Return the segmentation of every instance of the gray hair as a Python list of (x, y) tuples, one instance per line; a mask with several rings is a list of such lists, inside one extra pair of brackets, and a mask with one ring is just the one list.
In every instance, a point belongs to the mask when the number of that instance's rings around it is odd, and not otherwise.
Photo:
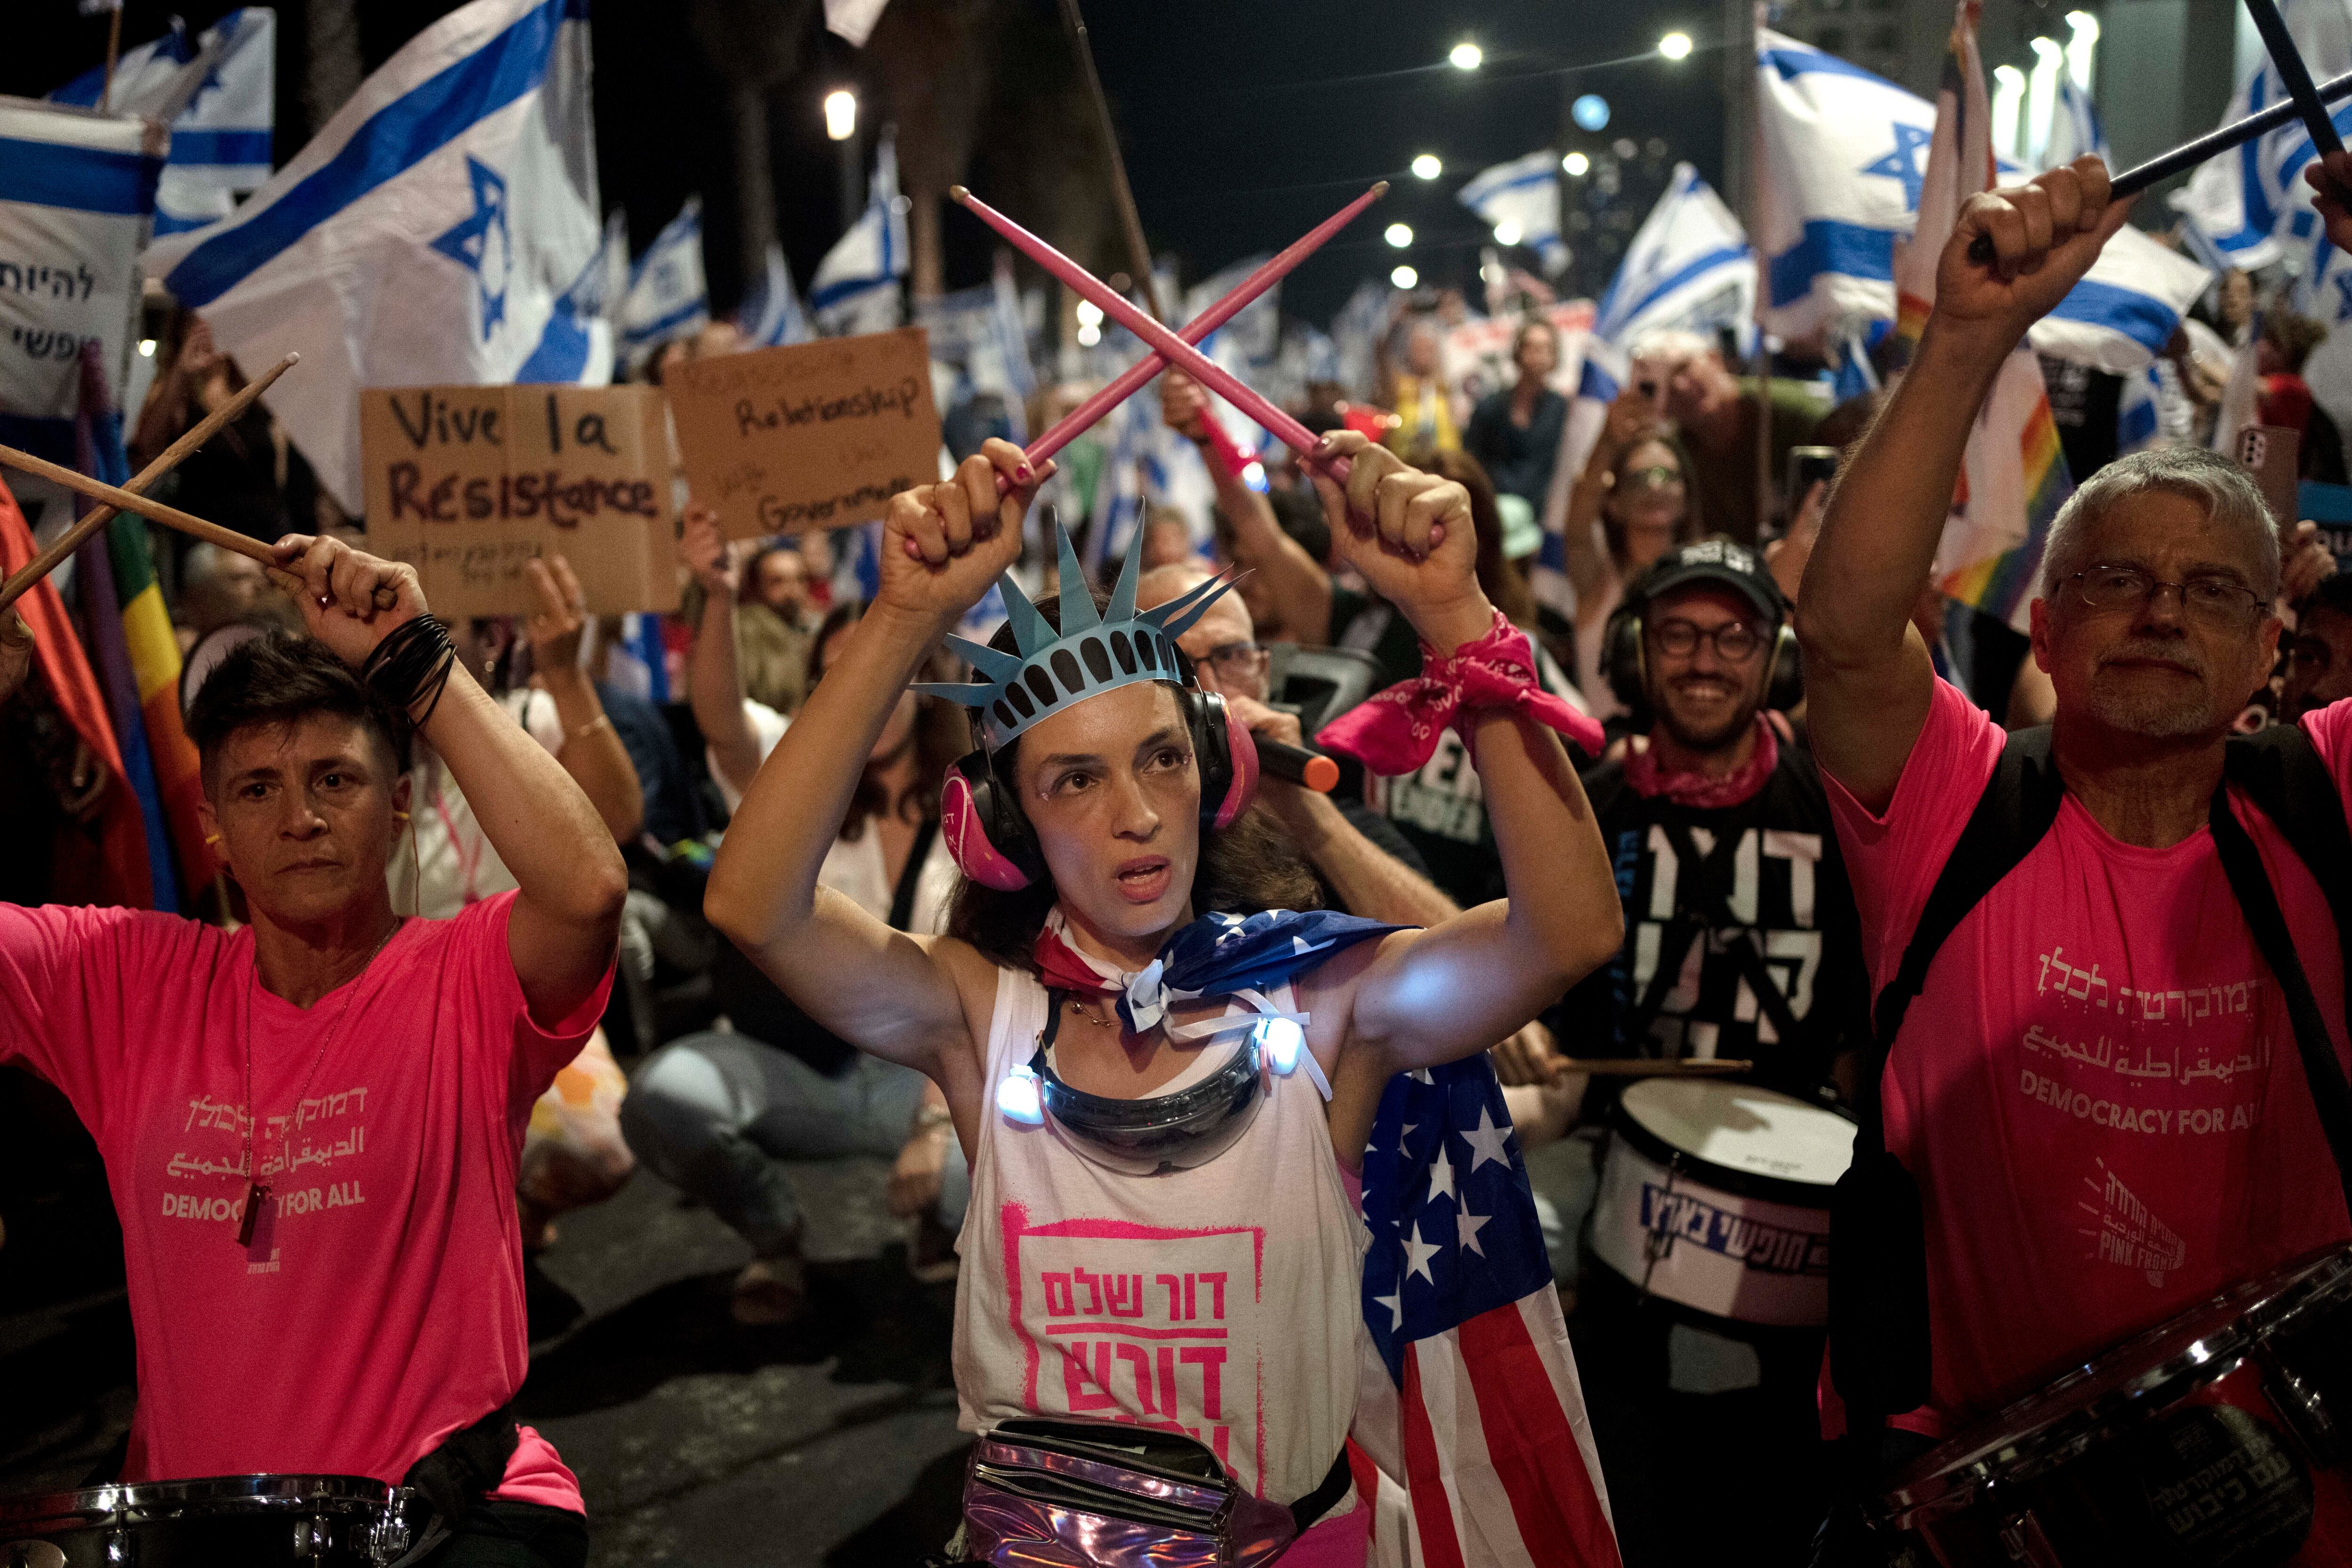
[(2250, 538), (2257, 552), (2254, 587), (2267, 602), (2279, 592), (2281, 550), (2277, 526), (2259, 489), (2246, 469), (2226, 456), (2196, 446), (2152, 447), (2120, 458), (2101, 468), (2074, 491), (2052, 523), (2044, 546), (2042, 593), (2054, 597), (2054, 586), (2083, 567), (2084, 535), (2133, 496), (2152, 491), (2173, 494), (2202, 503), (2210, 521)]

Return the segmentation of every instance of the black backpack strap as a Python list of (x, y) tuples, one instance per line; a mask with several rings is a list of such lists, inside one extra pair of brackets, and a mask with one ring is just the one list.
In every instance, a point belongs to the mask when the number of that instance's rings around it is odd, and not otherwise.
[[(2352, 1094), (2290, 930), (2255, 846), (2228, 804), (2228, 784), (2238, 783), (2287, 837), (2328, 896), (2341, 944), (2346, 930), (2341, 890), (2346, 871), (2352, 868), (2352, 835), (2347, 833), (2340, 795), (2313, 748), (2298, 730), (2288, 729), (2291, 740), (2259, 745), (2232, 742), (2226, 754), (2224, 787), (2216, 790), (2208, 819), (2218, 853), (2237, 901), (2286, 1004), (2300, 1059), (2319, 1120), (2352, 1208)], [(2313, 797), (2324, 786), (2325, 798)]]
[(1959, 923), (2050, 831), (2063, 795), (2045, 727), (2011, 731), (1987, 784), (1931, 889), (1896, 973), (1874, 1001), (1872, 1048), (1855, 1096), (1858, 1125), (1853, 1164), (1838, 1183), (1832, 1203), (1830, 1333), (1833, 1385), (1846, 1405), (1857, 1490), (1874, 1481), (1885, 1418), (1927, 1402), (1931, 1373), (1924, 1221), (1916, 1181), (1885, 1149), (1881, 1085), (1890, 1053), (1911, 1002), (1920, 994), (1935, 954)]

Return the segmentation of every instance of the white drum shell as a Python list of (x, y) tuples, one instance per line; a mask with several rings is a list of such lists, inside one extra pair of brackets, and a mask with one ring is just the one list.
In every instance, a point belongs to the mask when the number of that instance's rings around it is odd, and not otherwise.
[[(1829, 1189), (1822, 1188), (1822, 1206), (1799, 1206), (1742, 1194), (1706, 1183), (1702, 1161), (1673, 1171), (1619, 1135), (1609, 1143), (1593, 1216), (1593, 1248), (1602, 1260), (1638, 1288), (1692, 1310), (1739, 1323), (1774, 1327), (1820, 1327), (1828, 1321)], [(1654, 1266), (1650, 1257), (1653, 1234), (1658, 1237)]]

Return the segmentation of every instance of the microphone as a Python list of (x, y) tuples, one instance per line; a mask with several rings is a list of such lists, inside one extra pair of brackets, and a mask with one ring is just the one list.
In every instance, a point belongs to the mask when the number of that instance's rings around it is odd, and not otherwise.
[(1252, 736), (1262, 773), (1292, 783), (1318, 793), (1328, 793), (1337, 784), (1339, 770), (1335, 760), (1321, 752), (1259, 737)]

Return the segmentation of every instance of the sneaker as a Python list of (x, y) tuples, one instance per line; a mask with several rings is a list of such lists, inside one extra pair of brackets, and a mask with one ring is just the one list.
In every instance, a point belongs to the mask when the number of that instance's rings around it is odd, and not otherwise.
[(768, 1327), (790, 1324), (804, 1313), (808, 1300), (806, 1264), (797, 1254), (776, 1258), (752, 1259), (738, 1275), (732, 1289), (730, 1310), (735, 1322), (749, 1327)]

